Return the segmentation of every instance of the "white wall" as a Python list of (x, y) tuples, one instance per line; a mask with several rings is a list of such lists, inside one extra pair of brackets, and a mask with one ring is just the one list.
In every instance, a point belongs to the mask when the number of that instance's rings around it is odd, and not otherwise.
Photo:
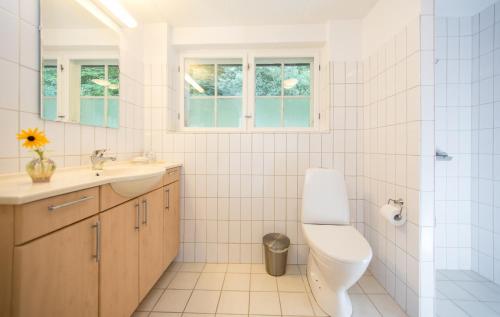
[(363, 20), (363, 30), (362, 43), (363, 57), (368, 57), (374, 50), (379, 48), (382, 43), (385, 43), (394, 37), (400, 30), (402, 25), (406, 25), (415, 19), (416, 15), (420, 13), (422, 5), (421, 1), (409, 0), (379, 0), (367, 16)]
[(500, 4), (487, 8), (472, 17), (472, 32), (473, 36), (472, 57), (472, 195), (472, 269), (488, 279), (500, 284), (500, 141), (500, 122), (498, 114), (500, 113), (500, 70), (497, 66), (500, 62), (500, 42), (498, 37), (500, 26)]
[(435, 8), (436, 16), (445, 17), (463, 17), (467, 16), (469, 17), (478, 13), (488, 7), (496, 3), (497, 0), (441, 0), (435, 0)]
[(454, 158), (450, 161), (436, 161), (436, 244), (436, 269), (471, 269), (471, 131), (472, 89), (471, 85), (472, 77), (472, 17), (463, 18), (436, 18), (436, 71), (435, 75), (436, 107), (436, 148), (446, 152)]
[(327, 25), (328, 48), (330, 53), (331, 60), (346, 61), (360, 61), (362, 58), (362, 20), (338, 20), (336, 21), (329, 21)]
[[(143, 151), (143, 118), (142, 57), (135, 54), (134, 47), (138, 42), (134, 40), (122, 42), (123, 48), (121, 55), (121, 86), (120, 129), (114, 129), (84, 126), (66, 123), (42, 121), (39, 114), (39, 53), (38, 18), (39, 12), (38, 1), (1, 1), (0, 6), (0, 82), (1, 91), (0, 98), (0, 133), (3, 139), (0, 149), (0, 173), (24, 171), (24, 165), (32, 158), (32, 154), (21, 147), (15, 137), (20, 130), (37, 127), (44, 130), (51, 143), (47, 145), (48, 155), (55, 160), (58, 167), (88, 164), (88, 158), (91, 151), (97, 148), (108, 148), (122, 159), (129, 158)], [(137, 34), (124, 34), (122, 39), (137, 38)]]

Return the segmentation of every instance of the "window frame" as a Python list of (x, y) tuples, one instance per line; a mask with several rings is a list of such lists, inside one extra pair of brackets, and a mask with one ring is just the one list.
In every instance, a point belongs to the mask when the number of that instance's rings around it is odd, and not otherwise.
[[(288, 132), (314, 132), (320, 130), (320, 97), (319, 93), (320, 83), (320, 49), (267, 49), (265, 50), (217, 50), (187, 51), (179, 54), (179, 130), (189, 132)], [(184, 95), (186, 83), (184, 79), (185, 67), (185, 63), (186, 59), (226, 59), (237, 58), (242, 60), (243, 67), (242, 108), (242, 119), (241, 127), (237, 128), (211, 127), (189, 127), (185, 126), (185, 108)], [(274, 58), (278, 59), (297, 58), (313, 58), (312, 66), (311, 83), (312, 84), (311, 95), (312, 100), (311, 107), (312, 125), (309, 127), (255, 127), (255, 60), (259, 58)]]
[[(180, 130), (187, 131), (212, 131), (229, 132), (246, 130), (246, 125), (247, 123), (245, 119), (247, 108), (247, 103), (248, 99), (247, 92), (248, 82), (246, 65), (248, 65), (247, 54), (243, 51), (200, 51), (196, 52), (186, 52), (180, 54), (179, 67), (179, 96), (180, 94), (179, 124)], [(242, 83), (242, 93), (241, 97), (242, 101), (242, 111), (241, 125), (239, 128), (233, 127), (189, 127), (185, 126), (185, 94), (186, 83), (184, 79), (185, 67), (185, 61), (188, 59), (241, 59), (242, 61), (243, 78)]]

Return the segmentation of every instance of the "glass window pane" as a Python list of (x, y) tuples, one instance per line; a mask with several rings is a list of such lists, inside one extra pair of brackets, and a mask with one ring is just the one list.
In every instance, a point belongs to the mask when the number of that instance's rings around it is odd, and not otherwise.
[(241, 117), (242, 102), (241, 98), (218, 98), (217, 101), (217, 127), (240, 127)]
[(110, 84), (107, 88), (108, 88), (108, 95), (111, 96), (119, 96), (119, 66), (117, 65), (109, 65), (108, 68), (108, 80)]
[(241, 96), (242, 94), (243, 75), (242, 64), (217, 64), (217, 96)]
[(104, 98), (80, 98), (80, 122), (81, 124), (97, 126), (105, 126), (104, 105)]
[(185, 126), (188, 127), (214, 127), (215, 124), (214, 119), (214, 98), (185, 98), (186, 111)]
[(58, 96), (57, 95), (57, 66), (55, 65), (44, 65), (43, 68), (43, 96), (52, 97)]
[(81, 80), (80, 92), (80, 96), (104, 96), (105, 76), (105, 65), (81, 65), (81, 72), (80, 76)]
[(57, 99), (54, 97), (44, 97), (42, 98), (43, 106), (43, 118), (47, 120), (56, 120), (57, 118)]
[(255, 71), (255, 96), (282, 96), (282, 79), (281, 64), (257, 64)]
[(257, 97), (255, 101), (255, 127), (281, 127), (281, 98), (259, 98)]
[(284, 97), (284, 127), (310, 127), (310, 97), (300, 98), (288, 98)]
[(215, 96), (215, 64), (192, 64), (188, 66), (188, 72), (185, 76), (186, 85), (185, 86), (187, 90), (185, 96)]
[(285, 64), (284, 69), (284, 96), (310, 96), (311, 90), (311, 65), (308, 63), (298, 63), (296, 64)]
[(109, 98), (108, 101), (108, 106), (107, 123), (107, 127), (114, 128), (118, 128), (119, 126), (119, 99), (117, 98)]

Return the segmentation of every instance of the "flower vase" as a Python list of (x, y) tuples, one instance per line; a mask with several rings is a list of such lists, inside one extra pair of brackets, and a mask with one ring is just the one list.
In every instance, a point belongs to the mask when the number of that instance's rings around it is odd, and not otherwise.
[(43, 158), (35, 158), (29, 162), (26, 166), (26, 170), (32, 179), (33, 183), (38, 183), (49, 182), (56, 168), (54, 161), (50, 159), (41, 157)]

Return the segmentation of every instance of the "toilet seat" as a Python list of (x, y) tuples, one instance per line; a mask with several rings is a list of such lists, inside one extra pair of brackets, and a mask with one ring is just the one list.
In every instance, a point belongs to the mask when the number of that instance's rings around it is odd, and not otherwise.
[(372, 256), (372, 251), (370, 246), (366, 240), (354, 227), (347, 225), (327, 225), (303, 224), (303, 233), (307, 240), (310, 247), (321, 256), (331, 260), (346, 263), (357, 263), (370, 261)]

